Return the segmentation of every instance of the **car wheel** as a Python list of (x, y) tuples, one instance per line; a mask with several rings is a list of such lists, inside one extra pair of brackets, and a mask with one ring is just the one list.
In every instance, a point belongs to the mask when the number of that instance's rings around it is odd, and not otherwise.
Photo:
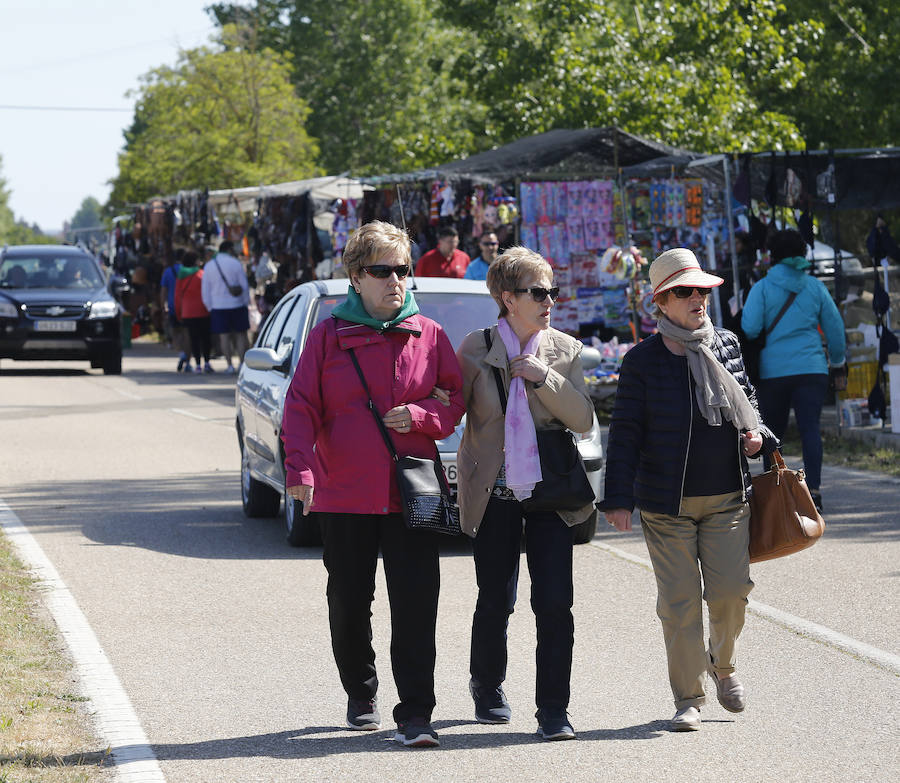
[(311, 511), (307, 516), (303, 516), (301, 503), (288, 496), (285, 491), (284, 500), (284, 512), (287, 540), (291, 546), (300, 547), (317, 546), (321, 544), (321, 536), (318, 521), (318, 515)]
[(600, 512), (595, 509), (589, 517), (585, 521), (574, 526), (573, 531), (573, 539), (575, 544), (584, 544), (588, 543), (594, 538), (597, 528), (598, 516)]
[(112, 353), (104, 357), (102, 364), (103, 371), (105, 375), (120, 375), (122, 372), (122, 355), (120, 351), (118, 352)]
[(251, 474), (248, 450), (245, 446), (241, 437), (240, 445), (241, 449), (241, 488), (242, 504), (245, 515), (252, 518), (259, 517), (277, 517), (281, 499), (280, 493), (263, 483), (253, 478)]

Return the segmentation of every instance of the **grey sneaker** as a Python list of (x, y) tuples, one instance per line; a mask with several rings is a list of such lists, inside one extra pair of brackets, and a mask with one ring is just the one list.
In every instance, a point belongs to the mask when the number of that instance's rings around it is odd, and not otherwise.
[(505, 724), (511, 721), (511, 709), (501, 685), (491, 689), (480, 685), (474, 680), (470, 680), (469, 686), (475, 707), (475, 715), (477, 722), (485, 724)]
[(673, 731), (695, 731), (700, 729), (701, 725), (700, 711), (698, 707), (689, 706), (678, 710), (671, 721), (671, 727)]
[(381, 729), (381, 719), (376, 700), (359, 700), (348, 697), (347, 716), (346, 718), (348, 727), (353, 730), (362, 731), (373, 731)]
[(405, 746), (421, 748), (430, 747), (436, 747), (440, 745), (438, 736), (428, 720), (422, 717), (417, 717), (398, 723), (394, 739)]

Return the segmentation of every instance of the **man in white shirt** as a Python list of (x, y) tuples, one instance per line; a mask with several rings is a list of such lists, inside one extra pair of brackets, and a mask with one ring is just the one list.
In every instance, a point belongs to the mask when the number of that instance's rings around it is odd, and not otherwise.
[(243, 266), (235, 256), (233, 242), (225, 240), (219, 246), (217, 255), (205, 264), (201, 287), (202, 301), (209, 311), (212, 334), (220, 336), (220, 347), (227, 363), (226, 374), (235, 374), (237, 370), (231, 357), (236, 354), (238, 366), (249, 346), (247, 334), (249, 327), (249, 285)]

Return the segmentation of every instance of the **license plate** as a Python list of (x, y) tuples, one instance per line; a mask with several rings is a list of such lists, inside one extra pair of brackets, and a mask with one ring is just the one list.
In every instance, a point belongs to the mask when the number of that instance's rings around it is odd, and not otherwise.
[(75, 332), (77, 327), (75, 321), (69, 320), (60, 320), (58, 321), (36, 321), (35, 326), (35, 330), (41, 332)]

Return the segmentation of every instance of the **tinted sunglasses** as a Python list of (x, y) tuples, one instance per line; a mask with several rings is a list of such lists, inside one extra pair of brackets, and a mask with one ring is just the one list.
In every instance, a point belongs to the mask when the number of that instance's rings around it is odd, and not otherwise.
[(521, 288), (514, 289), (514, 293), (530, 293), (535, 302), (540, 303), (544, 301), (549, 296), (554, 302), (559, 298), (560, 289), (558, 286), (549, 289), (541, 287)]
[(683, 299), (690, 298), (695, 290), (697, 291), (700, 296), (706, 296), (710, 294), (712, 289), (710, 288), (705, 288), (689, 286), (677, 286), (670, 289), (676, 298)]
[(480, 244), (481, 246), (492, 247), (498, 247), (500, 243), (496, 242), (481, 242)]
[(362, 267), (370, 276), (380, 279), (386, 279), (394, 272), (400, 280), (407, 277), (410, 271), (410, 267), (408, 264), (398, 265), (376, 264)]

